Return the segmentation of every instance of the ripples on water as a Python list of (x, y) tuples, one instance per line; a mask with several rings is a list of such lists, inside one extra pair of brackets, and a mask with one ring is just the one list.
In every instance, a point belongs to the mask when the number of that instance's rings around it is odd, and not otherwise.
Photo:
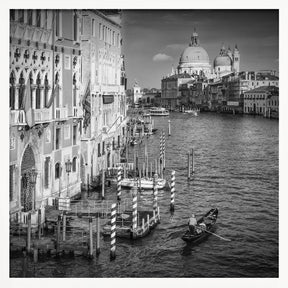
[[(169, 177), (172, 169), (176, 170), (176, 188), (175, 211), (172, 216), (169, 211), (170, 191), (159, 191), (158, 197), (162, 219), (160, 224), (145, 238), (132, 242), (128, 240), (117, 240), (117, 256), (114, 262), (109, 262), (109, 241), (102, 241), (100, 256), (90, 261), (83, 257), (40, 260), (36, 269), (32, 262), (28, 263), (28, 276), (33, 277), (278, 277), (278, 142), (278, 121), (257, 117), (203, 113), (198, 117), (176, 113), (170, 115), (172, 136), (167, 136), (168, 118), (155, 118), (155, 126), (159, 129), (157, 134), (149, 138), (148, 153), (153, 158), (159, 153), (159, 133), (161, 128), (166, 129), (166, 176)], [(215, 233), (232, 240), (230, 243), (212, 235), (196, 246), (188, 245), (180, 239), (185, 230), (189, 215), (193, 212), (200, 216), (212, 207), (220, 209)], [(187, 151), (193, 147), (195, 152), (195, 174), (192, 181), (187, 182)], [(22, 277), (21, 258), (11, 260), (10, 269), (11, 277)], [(144, 203), (147, 196), (141, 195), (139, 200)], [(122, 192), (123, 197), (129, 197), (130, 192)], [(146, 205), (151, 203), (151, 196)], [(107, 196), (113, 198), (115, 193)], [(140, 150), (145, 149), (143, 144)]]

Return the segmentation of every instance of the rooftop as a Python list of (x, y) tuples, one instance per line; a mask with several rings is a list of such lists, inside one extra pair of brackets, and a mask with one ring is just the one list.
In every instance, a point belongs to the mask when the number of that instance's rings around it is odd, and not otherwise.
[(275, 86), (261, 86), (256, 88), (245, 92), (244, 94), (251, 93), (261, 93), (270, 92), (274, 94), (274, 93), (278, 93), (279, 95), (279, 88)]

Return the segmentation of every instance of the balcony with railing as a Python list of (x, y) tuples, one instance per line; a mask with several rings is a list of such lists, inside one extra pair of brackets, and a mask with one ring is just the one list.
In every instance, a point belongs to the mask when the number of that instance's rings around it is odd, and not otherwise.
[(68, 111), (67, 107), (64, 107), (60, 108), (55, 108), (55, 120), (63, 120), (67, 119), (68, 115)]
[(79, 107), (73, 107), (73, 117), (76, 118), (82, 118), (83, 116), (83, 112), (82, 108), (78, 106)]
[(10, 110), (10, 124), (11, 126), (20, 125), (26, 125), (26, 121), (25, 112), (24, 110)]
[(34, 115), (35, 123), (41, 123), (48, 122), (52, 121), (52, 113), (51, 109), (47, 108), (42, 108), (44, 109), (35, 109), (34, 111)]

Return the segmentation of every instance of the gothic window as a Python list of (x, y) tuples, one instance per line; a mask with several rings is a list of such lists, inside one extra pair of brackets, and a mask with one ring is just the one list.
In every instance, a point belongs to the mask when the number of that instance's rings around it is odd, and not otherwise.
[(36, 10), (36, 25), (37, 27), (41, 27), (41, 10)]
[(20, 109), (24, 109), (24, 105), (23, 100), (24, 100), (25, 84), (25, 80), (23, 74), (23, 72), (21, 72), (19, 79), (19, 91), (18, 96), (19, 94), (18, 103), (18, 107), (14, 107)]
[(77, 95), (76, 82), (77, 84), (76, 79), (76, 72), (73, 76), (73, 106), (76, 107), (77, 105)]
[(74, 125), (73, 128), (73, 145), (76, 145), (77, 143), (77, 125)]
[(57, 151), (60, 147), (60, 132), (61, 132), (60, 128), (56, 128), (56, 134), (55, 145), (57, 147), (55, 147)]
[[(60, 92), (56, 93), (55, 98), (56, 98), (55, 100), (56, 108), (59, 108), (60, 106), (60, 93), (58, 93)], [(58, 71), (55, 76), (55, 83), (56, 85), (59, 84), (59, 76)]]
[(16, 10), (12, 9), (10, 11), (10, 21), (15, 21), (15, 11)]
[(102, 144), (102, 155), (106, 154), (105, 153), (105, 141), (103, 141)]
[(44, 168), (44, 186), (45, 188), (49, 188), (49, 171), (50, 161), (50, 157), (46, 157), (45, 159)]
[(48, 103), (48, 97), (49, 87), (49, 83), (47, 74), (45, 75), (44, 84), (44, 106), (46, 107)]
[(15, 77), (14, 73), (13, 71), (10, 75), (10, 92), (9, 90), (10, 94), (10, 106), (11, 110), (14, 110), (16, 108), (15, 105)]
[(60, 177), (60, 164), (58, 161), (55, 165), (55, 179), (59, 179)]
[(98, 143), (98, 157), (102, 156), (101, 155), (101, 143)]
[(74, 22), (74, 41), (77, 41), (78, 39), (78, 19), (77, 14), (78, 13), (74, 12), (74, 20), (73, 18)]
[(76, 172), (76, 168), (77, 164), (76, 166), (77, 162), (77, 157), (74, 157), (72, 161), (72, 172)]
[(29, 25), (33, 25), (33, 11), (29, 9), (27, 12), (27, 24)]
[(40, 88), (41, 84), (40, 73), (38, 73), (36, 83), (37, 87), (36, 88), (36, 109), (40, 109), (41, 107), (41, 86)]
[(18, 10), (18, 20), (20, 23), (24, 23), (24, 10)]

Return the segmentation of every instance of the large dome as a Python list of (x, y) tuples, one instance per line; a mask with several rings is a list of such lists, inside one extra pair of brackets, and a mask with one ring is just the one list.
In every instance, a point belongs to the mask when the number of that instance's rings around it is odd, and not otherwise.
[(181, 55), (179, 64), (186, 63), (192, 63), (190, 64), (197, 63), (205, 63), (209, 64), (209, 58), (208, 54), (205, 49), (200, 46), (190, 46), (186, 48)]
[(214, 68), (218, 66), (230, 66), (232, 65), (232, 61), (231, 59), (228, 55), (222, 56), (220, 55), (216, 57), (214, 61)]

